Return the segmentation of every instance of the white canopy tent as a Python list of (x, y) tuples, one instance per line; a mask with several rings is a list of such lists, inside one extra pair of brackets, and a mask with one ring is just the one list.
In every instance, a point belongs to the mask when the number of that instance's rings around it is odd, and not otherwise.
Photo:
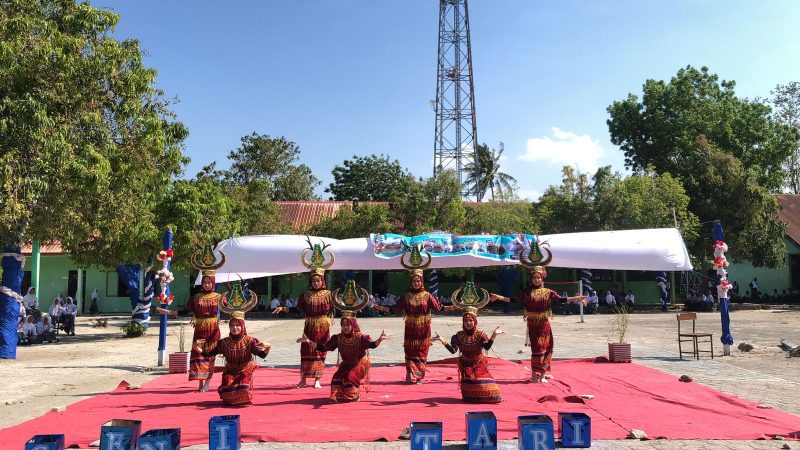
[[(621, 270), (684, 271), (692, 269), (687, 250), (678, 229), (670, 228), (557, 234), (536, 236), (540, 242), (547, 242), (553, 255), (551, 267)], [(225, 240), (217, 245), (216, 250), (222, 250), (226, 256), (226, 263), (217, 271), (216, 282), (222, 282), (304, 272), (308, 270), (301, 262), (301, 252), (308, 247), (307, 237), (302, 235), (263, 235), (238, 237)], [(377, 256), (372, 241), (369, 237), (339, 240), (311, 236), (311, 242), (330, 244), (327, 249), (335, 254), (335, 262), (329, 270), (394, 270), (402, 268), (399, 257), (389, 258)], [(475, 254), (433, 256), (430, 268), (466, 267), (476, 267), (519, 264), (517, 260), (509, 259), (501, 260), (483, 257)]]

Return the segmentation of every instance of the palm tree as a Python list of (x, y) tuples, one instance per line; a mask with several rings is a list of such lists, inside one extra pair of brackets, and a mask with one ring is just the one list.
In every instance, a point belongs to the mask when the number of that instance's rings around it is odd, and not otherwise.
[(477, 146), (475, 154), (476, 160), (466, 165), (466, 169), (468, 176), (465, 182), (468, 186), (472, 186), (479, 202), (487, 192), (490, 192), (492, 201), (494, 201), (496, 194), (499, 199), (503, 200), (513, 197), (516, 183), (516, 179), (512, 176), (500, 171), (500, 160), (504, 150), (504, 143), (499, 143), (499, 151), (491, 149), (485, 144)]

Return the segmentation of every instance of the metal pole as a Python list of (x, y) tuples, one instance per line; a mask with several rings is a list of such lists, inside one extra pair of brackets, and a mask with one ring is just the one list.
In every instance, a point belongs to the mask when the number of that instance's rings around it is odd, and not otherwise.
[[(580, 319), (580, 323), (584, 323), (584, 307), (582, 302), (579, 302)], [(583, 295), (583, 284), (582, 279), (578, 279), (578, 291), (579, 295)]]

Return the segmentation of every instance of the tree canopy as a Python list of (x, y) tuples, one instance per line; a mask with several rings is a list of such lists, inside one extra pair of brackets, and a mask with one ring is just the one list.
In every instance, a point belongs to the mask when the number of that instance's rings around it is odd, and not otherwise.
[[(735, 96), (735, 81), (722, 81), (704, 66), (700, 70), (688, 66), (680, 71), (668, 82), (650, 79), (645, 82), (641, 99), (630, 93), (625, 100), (615, 101), (608, 108), (610, 117), (607, 122), (612, 142), (624, 152), (626, 166), (638, 173), (651, 166), (659, 173), (668, 172), (682, 180), (692, 176), (687, 161), (692, 158), (696, 139), (702, 135), (724, 152), (735, 157), (756, 174), (758, 183), (775, 193), (784, 183), (784, 163), (797, 144), (797, 131), (772, 119), (770, 106), (759, 100), (743, 99)], [(690, 196), (703, 193), (689, 191)]]
[[(682, 184), (689, 198), (689, 210), (703, 223), (721, 220), (734, 259), (748, 259), (756, 266), (776, 267), (782, 265), (784, 248), (782, 228), (777, 216), (777, 200), (771, 196), (786, 183), (786, 161), (797, 148), (798, 132), (796, 128), (773, 117), (771, 107), (760, 100), (740, 99), (734, 93), (734, 81), (722, 81), (704, 67), (699, 70), (689, 66), (680, 70), (669, 82), (648, 80), (644, 84), (642, 102), (631, 93), (626, 100), (614, 102), (608, 109), (610, 116), (608, 124), (612, 142), (625, 151), (626, 165), (637, 173), (652, 169), (657, 173), (670, 174)], [(690, 250), (696, 257), (707, 252), (707, 238), (689, 243)]]
[(298, 145), (284, 137), (275, 138), (254, 133), (241, 137), (241, 147), (229, 152), (228, 157), (232, 164), (229, 170), (221, 172), (225, 179), (233, 184), (246, 185), (258, 180), (264, 183), (262, 191), (268, 194), (268, 199), (274, 201), (294, 201), (317, 200), (313, 189), (321, 183), (313, 174), (310, 168), (304, 164), (297, 164), (301, 150)]
[(391, 161), (387, 155), (372, 155), (366, 156), (354, 156), (350, 159), (346, 160), (340, 165), (336, 165), (332, 171), (334, 182), (329, 185), (325, 192), (332, 194), (334, 200), (387, 201), (401, 197), (405, 194), (410, 184), (414, 182), (414, 178), (409, 171), (401, 166), (398, 160)]
[[(778, 122), (800, 132), (800, 82), (791, 82), (784, 85), (778, 85), (772, 92), (773, 118)], [(800, 194), (800, 142), (796, 142), (790, 155), (785, 164), (785, 168), (787, 175), (785, 186), (792, 194)]]
[(7, 0), (0, 9), (0, 186), (0, 236), (5, 243), (19, 243), (35, 239), (58, 240), (78, 263), (89, 265), (114, 265), (120, 261), (141, 259), (144, 248), (158, 249), (162, 230), (157, 225), (155, 209), (173, 177), (180, 173), (184, 159), (180, 150), (188, 131), (175, 117), (163, 92), (155, 86), (156, 71), (143, 66), (140, 44), (134, 39), (119, 41), (109, 36), (119, 20), (119, 15), (70, 1), (46, 0)]

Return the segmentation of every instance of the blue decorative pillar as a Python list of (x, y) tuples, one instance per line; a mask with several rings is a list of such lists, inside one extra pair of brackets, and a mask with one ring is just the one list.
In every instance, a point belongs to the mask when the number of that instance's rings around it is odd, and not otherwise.
[(19, 307), (21, 286), (24, 274), (23, 269), (25, 258), (21, 255), (19, 246), (6, 246), (4, 250), (1, 263), (3, 268), (2, 279), (2, 289), (0, 289), (0, 358), (7, 359), (16, 359), (16, 353), (18, 336), (17, 332), (20, 308)]
[[(163, 249), (159, 258), (163, 263), (162, 268), (158, 273), (157, 277), (159, 280), (159, 300), (162, 309), (167, 310), (171, 301), (170, 287), (169, 284), (172, 280), (171, 265), (171, 261), (173, 233), (170, 229), (166, 229), (163, 239)], [(162, 311), (160, 318), (158, 356), (158, 366), (163, 366), (166, 353), (166, 345), (167, 323), (168, 314)]]
[(730, 330), (730, 316), (729, 311), (730, 301), (728, 296), (728, 292), (733, 286), (727, 282), (727, 272), (726, 268), (728, 264), (724, 253), (728, 248), (724, 241), (724, 232), (719, 221), (715, 221), (713, 228), (713, 238), (716, 240), (713, 246), (714, 252), (714, 268), (717, 273), (717, 289), (722, 330), (721, 339), (723, 346), (723, 356), (730, 356), (730, 348), (733, 344), (734, 340)]

